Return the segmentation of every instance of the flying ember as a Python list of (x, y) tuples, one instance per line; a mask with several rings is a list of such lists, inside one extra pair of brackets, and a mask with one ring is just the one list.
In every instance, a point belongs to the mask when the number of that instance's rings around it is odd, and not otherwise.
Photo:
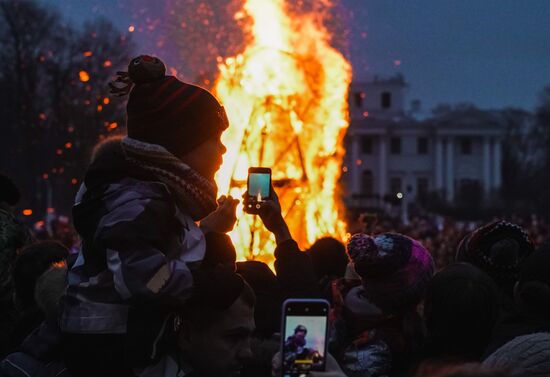
[[(351, 67), (342, 55), (330, 45), (331, 35), (316, 14), (291, 14), (283, 0), (246, 0), (242, 11), (248, 18), (252, 37), (242, 53), (226, 59), (219, 65), (220, 73), (214, 90), (226, 108), (231, 126), (222, 137), (228, 151), (224, 157), (224, 163), (216, 178), (221, 193), (229, 193), (238, 199), (246, 189), (247, 169), (251, 166), (263, 166), (272, 168), (274, 186), (279, 196), (284, 215), (295, 239), (303, 249), (325, 234), (343, 238), (345, 233), (343, 206), (340, 200), (338, 181), (344, 152), (342, 142), (348, 124), (347, 111), (347, 92), (351, 77)], [(240, 259), (257, 259), (272, 264), (275, 243), (256, 216), (242, 214), (235, 230), (230, 234), (236, 246)]]

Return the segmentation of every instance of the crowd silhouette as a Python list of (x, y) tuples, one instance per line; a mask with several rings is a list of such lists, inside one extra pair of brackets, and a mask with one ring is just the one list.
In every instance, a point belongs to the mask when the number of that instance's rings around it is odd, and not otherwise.
[(304, 353), (306, 327), (298, 326), (287, 340), (281, 332), (281, 307), (286, 298), (325, 299), (330, 303), (328, 352), (325, 371), (309, 372), (311, 376), (387, 377), (400, 376), (454, 377), (501, 376), (549, 376), (550, 370), (550, 251), (546, 240), (548, 227), (541, 217), (499, 219), (486, 223), (458, 223), (435, 217), (413, 218), (407, 225), (385, 217), (361, 227), (344, 243), (328, 236), (315, 242), (308, 250), (300, 250), (285, 220), (275, 189), (261, 204), (258, 216), (276, 241), (274, 271), (260, 261), (237, 261), (237, 253), (227, 233), (235, 226), (239, 198), (218, 196), (214, 178), (226, 151), (220, 136), (230, 126), (223, 105), (206, 90), (166, 75), (162, 60), (145, 55), (133, 59), (112, 85), (113, 94), (127, 96), (127, 136), (105, 139), (95, 149), (73, 208), (72, 225), (63, 220), (48, 228), (29, 228), (12, 211), (19, 199), (18, 189), (6, 175), (0, 178), (0, 353), (0, 376), (282, 376), (284, 348)]

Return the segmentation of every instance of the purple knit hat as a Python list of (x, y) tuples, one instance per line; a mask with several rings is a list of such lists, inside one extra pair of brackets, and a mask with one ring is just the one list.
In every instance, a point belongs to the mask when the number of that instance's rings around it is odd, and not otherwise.
[(372, 237), (361, 233), (353, 235), (347, 245), (347, 251), (354, 264), (355, 269), (361, 278), (367, 298), (382, 309), (398, 311), (403, 308), (412, 305), (416, 305), (423, 297), (427, 285), (434, 273), (434, 262), (429, 252), (417, 241), (401, 234), (385, 233)]

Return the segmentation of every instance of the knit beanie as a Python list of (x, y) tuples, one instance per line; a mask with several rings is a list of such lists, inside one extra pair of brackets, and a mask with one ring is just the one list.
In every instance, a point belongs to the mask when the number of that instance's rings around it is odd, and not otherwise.
[[(165, 75), (166, 69), (164, 63), (158, 58), (146, 55), (141, 55), (131, 60), (128, 69), (128, 73), (117, 80), (133, 87), (130, 93), (127, 105), (127, 126), (128, 136), (144, 142), (161, 145), (177, 156), (184, 154), (192, 150), (210, 138), (219, 134), (228, 127), (228, 121), (224, 108), (210, 92), (200, 87), (182, 82), (175, 77)], [(111, 85), (114, 92), (122, 90)]]
[(417, 241), (400, 234), (386, 233), (372, 237), (361, 233), (353, 235), (347, 245), (347, 251), (354, 265), (355, 270), (360, 277), (364, 288), (366, 298), (384, 310), (397, 311), (412, 305), (416, 305), (423, 297), (426, 288), (434, 272), (434, 262), (428, 251)]
[(530, 334), (518, 336), (501, 347), (483, 361), (484, 366), (501, 368), (511, 370), (510, 377), (525, 377), (550, 376), (550, 333), (546, 332), (538, 332)]
[(526, 231), (519, 226), (505, 221), (497, 221), (481, 227), (475, 230), (463, 238), (460, 243), (457, 251), (456, 260), (473, 264), (483, 270), (496, 282), (499, 287), (511, 296), (513, 287), (518, 278), (518, 275), (522, 264), (525, 260), (534, 250), (534, 246), (532, 241)]

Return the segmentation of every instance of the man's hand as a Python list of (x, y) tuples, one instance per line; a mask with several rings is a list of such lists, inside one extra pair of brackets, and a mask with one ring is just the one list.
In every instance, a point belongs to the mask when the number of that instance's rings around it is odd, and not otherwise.
[(213, 232), (225, 233), (232, 230), (237, 220), (236, 213), (236, 208), (239, 202), (239, 200), (232, 197), (223, 195), (218, 200), (218, 208), (206, 217), (200, 222), (200, 227), (204, 233)]
[[(346, 376), (338, 364), (336, 360), (331, 354), (327, 353), (326, 356), (326, 370), (323, 372), (318, 372), (310, 371), (308, 376), (315, 377), (346, 377)], [(281, 353), (277, 352), (272, 359), (272, 377), (281, 377), (282, 367)]]
[(345, 373), (343, 372), (335, 358), (329, 353), (326, 354), (326, 372), (315, 372), (313, 371), (309, 373), (309, 377), (346, 377)]
[[(260, 203), (260, 207), (258, 213), (266, 228), (275, 235), (277, 244), (278, 244), (292, 238), (287, 225), (282, 215), (282, 211), (278, 197), (272, 186), (271, 189), (271, 198)], [(243, 193), (244, 207), (244, 211), (247, 212), (247, 206), (249, 197), (247, 192)]]

